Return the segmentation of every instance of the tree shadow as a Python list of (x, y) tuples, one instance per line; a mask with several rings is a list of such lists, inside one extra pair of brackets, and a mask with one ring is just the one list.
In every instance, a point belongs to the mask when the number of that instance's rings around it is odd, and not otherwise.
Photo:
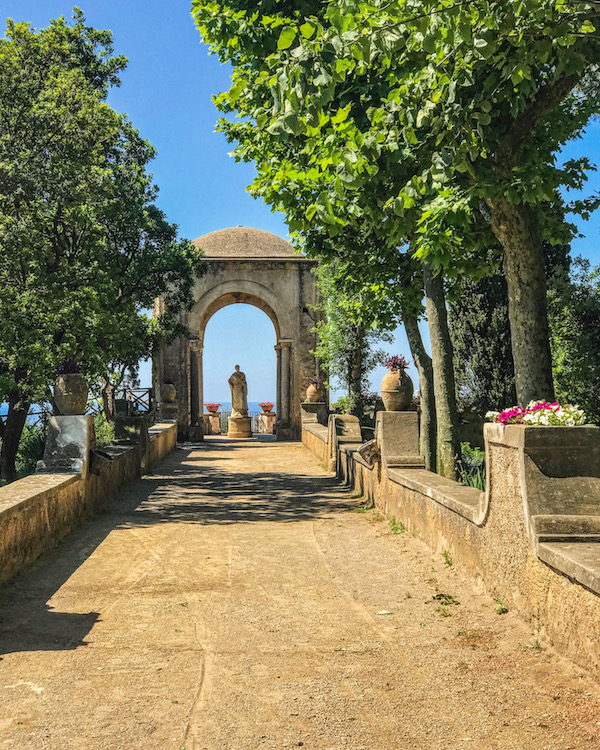
[[(242, 441), (232, 441), (222, 438), (201, 444), (181, 446), (155, 468), (155, 472), (124, 488), (109, 503), (103, 513), (88, 519), (64, 538), (54, 549), (47, 552), (0, 589), (0, 653), (71, 650), (85, 645), (84, 639), (101, 616), (98, 612), (77, 613), (56, 611), (47, 603), (113, 530), (163, 524), (231, 525), (264, 522), (295, 523), (346, 512), (353, 505), (335, 477), (306, 475), (281, 471), (229, 472), (213, 463), (212, 451), (236, 451)], [(261, 449), (266, 441), (242, 442), (244, 447)], [(231, 460), (228, 456), (219, 455), (218, 461)]]

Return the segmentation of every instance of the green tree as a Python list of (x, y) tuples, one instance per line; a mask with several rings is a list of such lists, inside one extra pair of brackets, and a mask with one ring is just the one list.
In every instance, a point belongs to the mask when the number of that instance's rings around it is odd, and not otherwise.
[(243, 126), (272, 135), (283, 144), (295, 143), (294, 158), (274, 161), (272, 148), (259, 161), (254, 191), (274, 206), (278, 201), (293, 203), (293, 186), (313, 187), (313, 200), (304, 215), (330, 225), (333, 234), (358, 219), (366, 226), (385, 226), (392, 245), (410, 241), (418, 255), (450, 272), (472, 244), (472, 227), (483, 201), (491, 213), (491, 227), (503, 250), (518, 398), (522, 402), (553, 394), (541, 232), (537, 207), (550, 199), (559, 185), (580, 185), (589, 162), (583, 158), (559, 168), (553, 155), (565, 141), (577, 135), (593, 113), (600, 109), (597, 87), (589, 83), (596, 73), (600, 47), (595, 25), (600, 15), (599, 3), (564, 0), (510, 0), (458, 3), (453, 0), (431, 0), (352, 2), (337, 0), (291, 7), (289, 3), (194, 0), (193, 11), (200, 30), (222, 59), (230, 59), (235, 69), (232, 89), (218, 100), (223, 109), (236, 110), (250, 119)]
[(340, 382), (347, 396), (351, 412), (362, 419), (364, 410), (364, 397), (369, 385), (368, 376), (382, 358), (383, 350), (375, 348), (379, 343), (392, 340), (391, 333), (373, 317), (371, 308), (367, 308), (363, 305), (359, 295), (356, 297), (343, 291), (343, 278), (340, 284), (339, 263), (321, 263), (317, 270), (318, 285), (323, 301), (324, 317), (317, 322), (318, 343), (315, 354), (328, 371), (330, 378), (335, 378)]
[(581, 407), (592, 422), (600, 423), (600, 267), (593, 267), (586, 259), (578, 258), (572, 264), (571, 278), (567, 284), (557, 285), (549, 291), (549, 314), (554, 367), (554, 375), (557, 398), (563, 403), (575, 403)]
[[(15, 457), (30, 402), (49, 399), (49, 385), (54, 379), (57, 365), (66, 358), (76, 358), (90, 379), (104, 375), (110, 362), (122, 362), (134, 368), (140, 356), (147, 354), (152, 341), (175, 330), (175, 311), (189, 300), (194, 273), (200, 269), (198, 255), (187, 241), (177, 240), (177, 232), (153, 203), (157, 191), (145, 169), (155, 152), (124, 117), (105, 104), (109, 86), (119, 84), (118, 73), (126, 66), (124, 57), (113, 57), (111, 32), (88, 28), (80, 11), (76, 10), (72, 26), (60, 18), (38, 33), (25, 24), (7, 23), (6, 37), (0, 41), (0, 398), (7, 401), (9, 409), (2, 437), (0, 468), (3, 479), (15, 477)], [(170, 315), (153, 322), (144, 313), (158, 295), (165, 296)]]

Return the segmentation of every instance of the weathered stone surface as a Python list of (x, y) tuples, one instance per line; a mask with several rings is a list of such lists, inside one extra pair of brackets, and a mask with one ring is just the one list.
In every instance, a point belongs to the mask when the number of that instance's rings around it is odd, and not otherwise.
[[(558, 428), (486, 425), (486, 462), (488, 469), (488, 485), (486, 494), (421, 469), (367, 465), (352, 446), (341, 446), (337, 452), (338, 474), (343, 481), (372, 500), (382, 512), (401, 521), (410, 530), (421, 537), (438, 553), (448, 552), (455, 566), (529, 620), (541, 637), (547, 638), (571, 659), (600, 676), (600, 546), (600, 514), (591, 514), (598, 504), (597, 479), (596, 449), (600, 434), (598, 428)], [(303, 436), (304, 444), (319, 457), (328, 449), (307, 424)], [(567, 476), (572, 470), (583, 475)], [(561, 451), (571, 459), (562, 460)]]
[[(290, 244), (268, 232), (242, 227), (209, 233), (194, 242), (206, 252), (207, 272), (197, 280), (193, 292), (195, 303), (191, 311), (180, 311), (180, 322), (190, 332), (188, 338), (178, 338), (170, 344), (159, 347), (153, 358), (153, 381), (156, 388), (167, 379), (175, 382), (179, 405), (177, 417), (180, 436), (187, 440), (195, 427), (204, 424), (199, 405), (203, 404), (202, 352), (205, 329), (210, 317), (228, 304), (250, 304), (264, 311), (273, 323), (277, 344), (277, 422), (276, 431), (278, 440), (300, 439), (301, 433), (301, 404), (310, 377), (324, 377), (311, 351), (316, 348), (315, 324), (321, 314), (316, 311), (318, 294), (313, 273), (316, 263), (295, 252)], [(160, 314), (164, 304), (159, 299), (155, 306), (155, 313)]]
[(72, 473), (86, 475), (88, 467), (89, 453), (92, 447), (94, 439), (94, 421), (92, 416), (75, 415), (71, 416), (49, 416), (46, 444), (43, 459), (37, 464), (36, 473)]
[(228, 383), (230, 387), (231, 397), (232, 417), (247, 417), (248, 413), (248, 409), (247, 398), (248, 388), (245, 375), (240, 369), (240, 365), (235, 365), (235, 370), (229, 378)]
[(219, 413), (206, 413), (203, 415), (204, 429), (204, 435), (221, 435), (221, 419)]
[(323, 401), (310, 402), (304, 401), (301, 404), (301, 416), (302, 424), (309, 423), (318, 423), (326, 426), (328, 422), (328, 412), (327, 403)]
[(276, 421), (276, 414), (272, 412), (264, 412), (260, 414), (258, 419), (259, 423), (259, 434), (274, 434), (274, 430)]
[(232, 416), (228, 418), (228, 437), (233, 438), (246, 438), (251, 437), (252, 433), (251, 424), (252, 421), (250, 417), (234, 417)]
[[(111, 496), (125, 484), (139, 477), (143, 470), (150, 471), (154, 465), (175, 448), (177, 431), (175, 425), (162, 423), (150, 427), (146, 453), (142, 451), (140, 445), (134, 443), (112, 444), (101, 450), (110, 459), (102, 462), (96, 474), (88, 473), (85, 477), (80, 473), (38, 473), (0, 488), (0, 582), (7, 580), (54, 545), (91, 513), (104, 509)], [(61, 419), (76, 419), (76, 417), (62, 417)]]
[(379, 411), (376, 416), (376, 438), (385, 467), (424, 467), (424, 459), (419, 456), (419, 419), (416, 412), (406, 411)]

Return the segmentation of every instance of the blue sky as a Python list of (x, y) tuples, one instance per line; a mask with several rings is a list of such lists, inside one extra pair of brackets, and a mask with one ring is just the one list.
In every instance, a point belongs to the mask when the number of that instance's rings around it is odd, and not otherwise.
[[(129, 65), (122, 77), (122, 86), (111, 93), (109, 101), (114, 108), (129, 115), (132, 122), (157, 149), (157, 157), (151, 168), (160, 190), (158, 203), (171, 221), (179, 225), (182, 236), (192, 239), (214, 230), (239, 224), (256, 227), (287, 237), (287, 227), (282, 216), (271, 212), (269, 207), (251, 198), (244, 190), (254, 174), (250, 166), (236, 163), (227, 155), (230, 147), (214, 129), (218, 114), (211, 101), (211, 95), (229, 87), (229, 69), (208, 54), (191, 19), (188, 0), (81, 0), (78, 4), (84, 12), (89, 25), (113, 30), (116, 51), (129, 57)], [(238, 362), (246, 373), (249, 385), (249, 400), (275, 399), (275, 380), (274, 329), (269, 319), (259, 310), (243, 305), (234, 305), (222, 309), (212, 318), (207, 327), (204, 354), (204, 401), (229, 401), (227, 378)], [(71, 17), (73, 4), (62, 0), (2, 0), (0, 7), (1, 16), (29, 22), (40, 29), (60, 15)], [(573, 243), (573, 254), (590, 258), (595, 263), (600, 263), (600, 211), (581, 229), (587, 236)], [(585, 154), (600, 164), (600, 123), (594, 122), (583, 140), (567, 145), (565, 159)], [(399, 331), (395, 343), (386, 346), (392, 353), (410, 353), (403, 333)], [(600, 176), (596, 172), (589, 180), (586, 194), (600, 190)], [(376, 390), (385, 372), (382, 367), (373, 373), (372, 382)], [(149, 367), (141, 367), (142, 385), (149, 385)]]

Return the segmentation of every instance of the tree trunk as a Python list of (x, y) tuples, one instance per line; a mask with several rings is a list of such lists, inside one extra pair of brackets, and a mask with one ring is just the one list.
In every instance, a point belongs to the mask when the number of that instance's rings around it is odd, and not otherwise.
[(364, 364), (363, 361), (364, 341), (365, 333), (363, 324), (359, 324), (355, 330), (355, 345), (352, 350), (349, 363), (348, 384), (350, 397), (353, 405), (351, 412), (362, 421), (364, 407), (361, 389), (362, 385)]
[(434, 397), (434, 383), (432, 361), (424, 347), (416, 315), (404, 311), (403, 318), (406, 333), (413, 358), (419, 374), (420, 406), (420, 454), (425, 458), (425, 469), (432, 471), (436, 471), (436, 417)]
[(12, 392), (9, 396), (9, 406), (3, 433), (2, 446), (0, 454), (0, 477), (7, 482), (12, 482), (17, 478), (16, 469), (16, 460), (19, 444), (28, 413), (29, 405), (21, 402), (18, 392)]
[(101, 388), (101, 397), (104, 414), (105, 421), (114, 421), (114, 388), (108, 379), (104, 378), (103, 384)]
[(431, 340), (435, 403), (437, 422), (437, 472), (441, 475), (456, 480), (457, 476), (456, 464), (460, 450), (454, 374), (453, 367), (453, 351), (448, 327), (443, 276), (441, 272), (434, 276), (428, 263), (423, 263), (423, 272), (427, 314)]
[(505, 258), (504, 269), (508, 290), (508, 305), (518, 404), (525, 405), (530, 401), (543, 399), (553, 401), (554, 393), (547, 313), (546, 284), (542, 246), (536, 217), (531, 207), (522, 204), (514, 205), (504, 199), (487, 200), (492, 212), (492, 230), (503, 246)]

